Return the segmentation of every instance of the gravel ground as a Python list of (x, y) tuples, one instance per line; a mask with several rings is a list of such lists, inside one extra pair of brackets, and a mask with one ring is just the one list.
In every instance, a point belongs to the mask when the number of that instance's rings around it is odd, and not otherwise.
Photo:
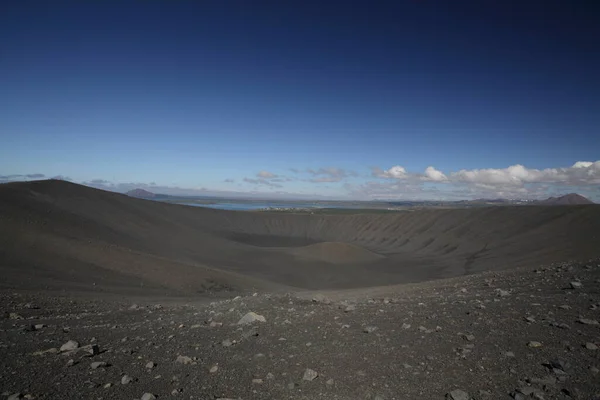
[(5, 398), (56, 399), (321, 399), (529, 399), (600, 399), (600, 260), (584, 263), (562, 263), (544, 267), (485, 273), (438, 281), (369, 290), (275, 294), (262, 293), (208, 303), (192, 298), (160, 305), (151, 299), (135, 300), (61, 297), (27, 292), (0, 291), (0, 303), (5, 316), (0, 322), (0, 392)]

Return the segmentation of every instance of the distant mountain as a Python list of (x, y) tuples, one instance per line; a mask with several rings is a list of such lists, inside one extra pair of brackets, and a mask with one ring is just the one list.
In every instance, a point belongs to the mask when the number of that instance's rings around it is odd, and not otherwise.
[(547, 199), (536, 202), (536, 204), (545, 205), (577, 205), (592, 204), (596, 204), (585, 197), (575, 193), (571, 193), (566, 195), (558, 197), (551, 197)]
[(142, 189), (137, 188), (139, 189), (134, 189), (127, 192), (126, 191), (126, 195), (133, 197), (140, 198), (149, 199), (157, 197), (155, 196), (157, 195), (153, 193)]

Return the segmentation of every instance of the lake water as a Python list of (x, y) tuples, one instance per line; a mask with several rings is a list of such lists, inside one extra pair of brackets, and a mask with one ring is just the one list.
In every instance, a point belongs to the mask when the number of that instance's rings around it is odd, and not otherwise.
[[(260, 210), (270, 208), (321, 208), (324, 206), (307, 203), (280, 203), (266, 202), (262, 203), (254, 202), (247, 203), (219, 202), (221, 203), (209, 204), (181, 203), (180, 204), (191, 206), (211, 208), (217, 209), (230, 210), (245, 211)], [(341, 208), (339, 207), (331, 206), (327, 206), (331, 208)]]

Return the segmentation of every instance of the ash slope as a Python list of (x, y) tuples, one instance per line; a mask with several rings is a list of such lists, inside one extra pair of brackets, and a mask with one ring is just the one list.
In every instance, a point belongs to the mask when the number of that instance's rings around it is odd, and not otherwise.
[[(0, 291), (0, 302), (10, 319), (0, 320), (0, 391), (9, 394), (19, 393), (38, 399), (138, 399), (148, 392), (160, 399), (368, 399), (372, 400), (441, 399), (457, 389), (466, 392), (456, 399), (483, 400), (535, 398), (549, 400), (596, 399), (600, 394), (600, 310), (600, 261), (583, 264), (562, 264), (536, 269), (517, 269), (388, 288), (386, 293), (349, 301), (303, 300), (293, 296), (261, 294), (205, 304), (172, 304), (159, 308), (154, 300), (138, 304), (60, 298)], [(265, 322), (237, 326), (239, 319), (251, 310), (265, 317)], [(60, 353), (59, 348), (70, 339), (78, 342), (83, 349)], [(346, 299), (347, 291), (320, 293)], [(303, 379), (306, 369), (314, 370), (312, 381)], [(96, 355), (84, 350), (98, 345)]]
[(248, 290), (333, 289), (367, 287), (429, 280), (572, 259), (589, 259), (600, 255), (600, 206), (538, 206), (471, 209), (427, 210), (394, 214), (320, 215), (239, 212), (190, 207), (139, 199), (61, 181), (38, 181), (0, 185), (0, 288), (55, 289), (149, 294), (229, 293)]

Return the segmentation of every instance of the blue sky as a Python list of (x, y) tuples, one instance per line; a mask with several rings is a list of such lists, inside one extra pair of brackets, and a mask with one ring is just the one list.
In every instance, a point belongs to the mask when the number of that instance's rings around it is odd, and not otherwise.
[(32, 179), (26, 175), (62, 176), (74, 181), (119, 191), (139, 186), (162, 192), (194, 194), (230, 194), (259, 193), (274, 197), (405, 198), (537, 197), (576, 191), (600, 201), (600, 82), (599, 7), (594, 1), (460, 1), (409, 0), (390, 2), (268, 2), (122, 1), (118, 2), (44, 1), (12, 1), (0, 17), (0, 180)]

